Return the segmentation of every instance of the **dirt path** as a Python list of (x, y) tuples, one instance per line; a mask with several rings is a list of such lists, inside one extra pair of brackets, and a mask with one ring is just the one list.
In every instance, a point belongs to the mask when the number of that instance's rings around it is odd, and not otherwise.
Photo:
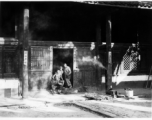
[[(64, 117), (77, 117), (75, 118), (86, 117), (95, 118), (100, 117), (100, 118), (105, 116), (99, 116), (99, 114), (95, 114), (91, 112), (86, 111), (83, 109), (78, 108), (74, 106), (64, 106), (62, 105), (58, 106), (54, 105), (57, 103), (61, 103), (59, 104), (66, 102), (72, 103), (76, 102), (77, 103), (81, 103), (83, 108), (83, 105), (87, 106), (92, 109), (96, 109), (96, 111), (101, 111), (101, 112), (105, 111), (105, 113), (112, 114), (117, 117), (122, 118), (122, 117), (131, 118), (151, 118), (152, 116), (151, 112), (148, 111), (151, 107), (151, 97), (140, 96), (143, 100), (137, 98), (133, 100), (118, 99), (114, 100), (108, 101), (102, 104), (103, 100), (99, 101), (96, 101), (88, 100), (83, 96), (85, 96), (84, 92), (83, 94), (69, 94), (63, 95), (65, 94), (55, 95), (51, 95), (49, 92), (45, 91), (35, 91), (37, 92), (33, 92), (31, 96), (27, 99), (23, 100), (22, 99), (17, 97), (11, 98), (0, 98), (0, 117), (42, 117), (46, 118), (53, 117), (59, 118)], [(2, 107), (4, 106), (18, 104), (22, 105), (31, 106), (31, 108), (20, 108), (17, 106), (7, 107)], [(133, 106), (134, 104), (134, 107), (130, 109), (131, 104)], [(44, 103), (48, 102), (46, 105)], [(135, 108), (137, 109), (132, 109)]]
[(46, 107), (32, 108), (27, 108), (29, 107), (25, 108), (19, 108), (18, 106), (10, 107), (0, 107), (0, 117), (35, 117), (33, 118), (38, 117), (45, 117), (43, 118), (52, 117), (58, 117), (56, 118), (65, 117), (87, 117), (96, 118), (101, 117), (99, 118), (103, 117), (93, 113), (91, 113), (87, 111), (82, 110), (73, 106), (62, 106), (64, 105), (59, 106), (49, 105), (49, 103)]
[[(94, 109), (98, 111), (102, 111), (100, 112), (104, 111), (112, 114), (117, 118), (117, 117), (120, 118), (150, 118), (152, 117), (152, 113), (147, 111), (137, 110), (129, 109), (122, 107), (105, 104), (100, 103), (102, 102), (90, 101), (84, 101), (86, 102), (82, 101), (78, 101), (80, 102), (75, 103), (82, 106), (86, 106), (88, 108)], [(114, 103), (109, 103), (112, 104)]]

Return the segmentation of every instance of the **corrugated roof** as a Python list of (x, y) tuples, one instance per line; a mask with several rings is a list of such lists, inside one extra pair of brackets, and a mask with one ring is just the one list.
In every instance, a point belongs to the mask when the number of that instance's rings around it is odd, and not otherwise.
[(152, 2), (150, 1), (128, 1), (130, 2), (126, 1), (109, 1), (111, 2), (107, 1), (82, 1), (80, 2), (90, 4), (101, 5), (106, 6), (121, 7), (136, 8), (137, 8), (152, 9)]

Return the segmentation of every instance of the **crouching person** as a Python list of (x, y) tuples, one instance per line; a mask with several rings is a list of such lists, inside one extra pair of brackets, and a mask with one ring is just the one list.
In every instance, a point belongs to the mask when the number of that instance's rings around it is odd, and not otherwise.
[(55, 93), (59, 93), (60, 94), (63, 88), (64, 82), (64, 81), (61, 76), (60, 73), (60, 72), (58, 69), (57, 71), (53, 76), (51, 82), (52, 93), (54, 94)]
[(63, 89), (64, 81), (63, 79), (60, 79), (57, 85), (58, 94), (60, 94), (61, 93)]

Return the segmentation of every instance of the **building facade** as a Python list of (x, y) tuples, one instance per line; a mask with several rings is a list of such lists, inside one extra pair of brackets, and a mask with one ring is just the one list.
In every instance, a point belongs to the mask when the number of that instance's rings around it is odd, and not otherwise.
[[(123, 4), (119, 2), (110, 3), (110, 2), (92, 3), (86, 2), (50, 3), (40, 3), (28, 2), (22, 3), (1, 2), (0, 7), (0, 36), (1, 34), (0, 43), (0, 95), (6, 95), (9, 93), (16, 94), (21, 94), (22, 89), (25, 88), (29, 91), (34, 90), (47, 89), (52, 76), (57, 69), (65, 63), (66, 63), (72, 68), (72, 76), (71, 81), (74, 88), (85, 86), (94, 86), (105, 90), (105, 84), (111, 85), (115, 88), (134, 87), (144, 87), (148, 77), (151, 65), (152, 57), (152, 25), (151, 23), (152, 19), (151, 4), (146, 3), (142, 4), (138, 2), (128, 3)], [(139, 51), (137, 49), (139, 43)], [(147, 8), (145, 6), (151, 5)]]

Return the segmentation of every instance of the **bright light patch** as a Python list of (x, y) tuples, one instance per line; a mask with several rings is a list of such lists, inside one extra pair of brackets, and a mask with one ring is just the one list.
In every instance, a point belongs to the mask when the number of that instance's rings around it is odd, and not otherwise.
[(61, 48), (73, 48), (74, 46), (73, 42), (68, 42), (65, 44), (58, 44), (58, 47)]
[(94, 50), (95, 48), (95, 43), (93, 42), (91, 42), (91, 45), (90, 50)]
[(99, 67), (103, 69), (106, 69), (101, 62), (97, 60), (97, 56), (95, 56), (92, 58), (89, 56), (85, 56), (87, 57), (82, 57), (82, 61), (85, 62), (89, 62), (93, 63), (93, 64), (98, 66)]

